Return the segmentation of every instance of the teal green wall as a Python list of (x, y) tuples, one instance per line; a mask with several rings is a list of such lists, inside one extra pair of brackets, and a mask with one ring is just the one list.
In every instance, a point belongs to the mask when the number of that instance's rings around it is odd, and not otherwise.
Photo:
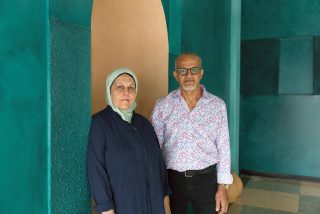
[(314, 93), (319, 95), (320, 93), (320, 36), (316, 36), (314, 42), (314, 76)]
[(0, 6), (0, 57), (0, 155), (1, 159), (0, 164), (0, 213), (28, 213), (41, 214), (46, 213), (48, 207), (47, 198), (47, 132), (47, 111), (48, 107), (47, 102), (47, 76), (48, 78), (47, 65), (48, 61), (47, 56), (47, 30), (48, 26), (47, 1), (36, 0), (28, 1), (13, 0), (11, 1), (1, 1)]
[(320, 19), (320, 1), (316, 0), (242, 0), (242, 28), (241, 32), (242, 38), (246, 40), (262, 38), (293, 37), (317, 35), (320, 35), (319, 21)]
[(314, 39), (311, 37), (301, 37), (297, 38), (281, 39), (280, 44), (281, 44), (280, 48), (279, 75), (279, 94), (300, 94), (309, 95), (313, 94), (313, 90), (314, 86), (313, 84), (314, 60), (313, 58), (314, 54)]
[(80, 1), (78, 0), (50, 0), (50, 17), (53, 18), (59, 19), (59, 20), (67, 23), (71, 23), (75, 25), (81, 26), (86, 28), (89, 29), (91, 25), (91, 13), (93, 1), (91, 0)]
[(316, 0), (299, 1), (295, 0), (270, 1), (262, 0), (243, 0), (242, 9), (241, 73), (241, 102), (240, 139), (240, 169), (266, 173), (320, 177), (320, 162), (318, 157), (320, 149), (319, 138), (320, 116), (319, 84), (320, 64), (318, 37), (320, 33), (319, 23), (320, 13), (320, 2)]
[(319, 151), (320, 127), (319, 123), (320, 119), (320, 96), (308, 96), (292, 95), (290, 96), (246, 96), (242, 97), (241, 104), (240, 154), (241, 166), (248, 170), (253, 170), (268, 173), (320, 177), (320, 160)]
[(67, 1), (56, 0), (51, 1), (50, 10), (51, 53), (51, 156), (51, 195), (51, 204), (50, 208), (52, 213), (90, 213), (91, 201), (87, 182), (86, 165), (86, 153), (87, 139), (90, 120), (91, 106), (91, 44), (90, 38), (91, 36), (90, 24), (91, 20), (91, 1), (82, 2), (70, 0)]
[(91, 58), (90, 49), (90, 37), (91, 1), (82, 2), (76, 1), (60, 1), (56, 0), (46, 1), (14, 1), (0, 3), (0, 34), (2, 39), (0, 43), (0, 148), (0, 168), (1, 172), (0, 181), (0, 213), (90, 213), (90, 201), (86, 172), (86, 148), (91, 108), (90, 91), (90, 64)]
[(173, 77), (172, 72), (174, 69), (174, 58), (182, 52), (194, 52), (200, 54), (205, 72), (202, 82), (206, 87), (207, 90), (225, 100), (228, 109), (231, 142), (232, 162), (232, 169), (238, 172), (238, 147), (239, 113), (239, 90), (240, 86), (239, 75), (240, 35), (240, 19), (241, 5), (240, 1), (230, 0), (222, 0), (218, 1), (204, 0), (168, 1), (162, 0), (165, 11), (169, 34), (169, 92), (175, 89), (179, 86)]
[[(88, 213), (90, 209), (90, 202), (85, 172), (86, 166), (85, 162), (87, 134), (90, 116), (90, 22), (92, 1), (81, 2), (73, 0), (64, 1), (60, 0), (23, 2), (14, 0), (9, 3), (1, 3), (0, 33), (5, 39), (1, 40), (0, 89), (0, 155), (3, 159), (0, 163), (1, 176), (0, 189), (1, 194), (0, 199), (0, 213), (18, 213), (27, 211), (31, 213)], [(197, 51), (203, 56), (206, 75), (204, 82), (208, 90), (222, 97), (228, 105), (231, 132), (233, 159), (233, 169), (237, 170), (237, 123), (236, 119), (238, 96), (237, 92), (238, 82), (240, 9), (238, 1), (233, 0), (227, 1), (221, 0), (217, 2), (205, 1), (195, 1), (168, 3), (169, 8), (176, 7), (178, 11), (170, 10), (173, 14), (180, 13), (180, 19), (174, 19), (181, 24), (177, 27), (172, 16), (167, 17), (171, 26), (169, 36), (173, 34), (180, 43), (170, 43), (170, 64), (175, 55), (183, 51)], [(200, 19), (191, 19), (187, 14), (193, 13)], [(190, 23), (199, 33), (188, 27)], [(174, 89), (171, 83), (170, 90)], [(171, 44), (178, 45), (173, 48)], [(197, 24), (201, 20), (201, 25)]]

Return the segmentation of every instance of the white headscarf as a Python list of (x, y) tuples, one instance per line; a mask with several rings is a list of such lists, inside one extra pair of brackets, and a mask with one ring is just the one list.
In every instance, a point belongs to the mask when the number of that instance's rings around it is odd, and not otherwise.
[(106, 82), (106, 99), (107, 105), (108, 105), (116, 112), (120, 115), (122, 119), (130, 123), (132, 118), (133, 112), (137, 105), (136, 101), (134, 100), (129, 109), (125, 110), (121, 110), (115, 107), (112, 102), (110, 90), (113, 83), (117, 77), (121, 75), (126, 73), (133, 77), (135, 84), (136, 95), (137, 95), (138, 89), (138, 83), (137, 78), (133, 71), (126, 67), (122, 67), (115, 70), (108, 75)]

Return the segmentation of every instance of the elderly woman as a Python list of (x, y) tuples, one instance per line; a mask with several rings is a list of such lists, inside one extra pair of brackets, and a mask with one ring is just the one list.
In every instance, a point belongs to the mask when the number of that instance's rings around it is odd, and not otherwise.
[(134, 112), (136, 105), (135, 101), (138, 89), (138, 82), (135, 74), (127, 68), (121, 68), (112, 72), (107, 79), (106, 86), (107, 102), (108, 106), (103, 110), (92, 117), (89, 137), (88, 150), (88, 172), (90, 188), (95, 204), (95, 209), (98, 213), (109, 214), (159, 214), (170, 213), (168, 198), (169, 191), (166, 171), (156, 135), (152, 126), (146, 118)]

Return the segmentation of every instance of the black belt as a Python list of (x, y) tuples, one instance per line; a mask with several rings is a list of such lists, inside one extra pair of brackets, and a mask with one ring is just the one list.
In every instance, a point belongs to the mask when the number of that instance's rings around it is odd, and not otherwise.
[(202, 175), (206, 174), (215, 173), (216, 171), (216, 165), (211, 165), (213, 166), (210, 166), (206, 168), (199, 170), (189, 170), (181, 172), (175, 170), (169, 169), (168, 168), (168, 173), (170, 173), (184, 176), (185, 177), (192, 177), (196, 175)]

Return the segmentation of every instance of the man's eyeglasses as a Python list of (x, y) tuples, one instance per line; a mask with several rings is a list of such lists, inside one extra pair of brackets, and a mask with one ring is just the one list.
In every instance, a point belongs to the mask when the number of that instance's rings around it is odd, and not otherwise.
[(188, 74), (188, 72), (189, 70), (192, 75), (196, 75), (200, 72), (201, 68), (197, 67), (194, 67), (190, 68), (176, 68), (177, 73), (182, 76), (184, 76)]

